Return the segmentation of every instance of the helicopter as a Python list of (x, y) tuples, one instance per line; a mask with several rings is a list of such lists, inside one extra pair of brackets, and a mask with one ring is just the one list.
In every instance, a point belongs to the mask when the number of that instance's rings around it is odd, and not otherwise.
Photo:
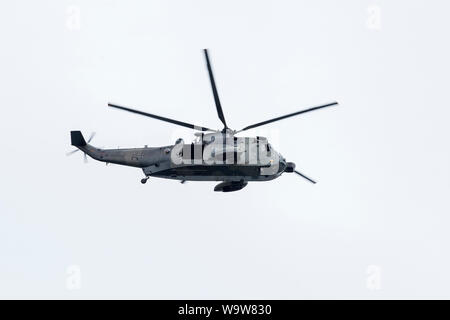
[(217, 130), (141, 111), (118, 104), (108, 103), (109, 107), (137, 114), (195, 130), (195, 140), (191, 143), (186, 143), (180, 138), (172, 145), (157, 147), (106, 149), (97, 148), (90, 144), (94, 134), (86, 141), (80, 131), (71, 131), (71, 144), (77, 148), (67, 154), (72, 154), (78, 151), (82, 151), (86, 160), (86, 155), (98, 161), (134, 167), (142, 169), (145, 176), (140, 183), (145, 184), (150, 177), (178, 180), (182, 183), (189, 181), (221, 181), (213, 190), (217, 192), (230, 192), (240, 190), (247, 186), (248, 182), (265, 181), (270, 181), (279, 177), (284, 173), (295, 173), (313, 184), (317, 182), (295, 169), (295, 163), (286, 161), (284, 157), (272, 147), (266, 137), (241, 137), (235, 136), (241, 132), (305, 113), (337, 105), (337, 101), (301, 110), (247, 126), (239, 130), (230, 129), (227, 124), (220, 101), (207, 49), (203, 49), (205, 60), (218, 117), (224, 126), (222, 130)]

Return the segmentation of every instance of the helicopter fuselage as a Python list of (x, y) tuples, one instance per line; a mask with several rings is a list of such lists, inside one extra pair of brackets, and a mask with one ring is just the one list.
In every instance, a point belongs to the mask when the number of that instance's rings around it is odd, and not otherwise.
[[(189, 144), (180, 143), (159, 147), (132, 148), (126, 149), (101, 149), (88, 144), (77, 147), (95, 160), (110, 163), (141, 168), (147, 177), (155, 177), (185, 181), (268, 181), (279, 177), (285, 170), (287, 166), (285, 159), (267, 144), (265, 139), (243, 138), (243, 147), (236, 142), (232, 145), (213, 143), (208, 144), (203, 141)], [(253, 148), (251, 141), (257, 141)]]

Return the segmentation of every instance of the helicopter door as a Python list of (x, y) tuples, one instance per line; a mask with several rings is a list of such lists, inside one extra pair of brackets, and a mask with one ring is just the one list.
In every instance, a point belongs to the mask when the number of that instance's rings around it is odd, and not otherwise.
[(184, 160), (189, 163), (194, 164), (200, 164), (202, 163), (203, 155), (203, 146), (200, 144), (196, 144), (192, 143), (189, 145), (184, 145), (183, 148), (183, 160)]
[(238, 138), (234, 137), (233, 150), (233, 164), (237, 164), (238, 154), (237, 150), (238, 146), (237, 143), (237, 139)]
[(202, 158), (202, 145), (197, 143), (192, 143), (191, 146), (191, 159), (193, 164), (201, 164)]
[(182, 155), (183, 163), (186, 164), (190, 163), (192, 161), (193, 157), (193, 145), (185, 144), (184, 143), (182, 150)]

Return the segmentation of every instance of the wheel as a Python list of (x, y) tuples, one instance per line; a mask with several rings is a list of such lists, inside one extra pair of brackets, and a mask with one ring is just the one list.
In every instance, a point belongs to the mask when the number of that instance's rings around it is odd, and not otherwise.
[(142, 180), (141, 178), (141, 183), (144, 184), (147, 182), (148, 178), (143, 178)]

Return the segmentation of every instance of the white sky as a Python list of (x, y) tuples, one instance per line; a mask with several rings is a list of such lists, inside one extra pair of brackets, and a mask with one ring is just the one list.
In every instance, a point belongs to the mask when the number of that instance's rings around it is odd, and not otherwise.
[[(0, 4), (0, 98), (2, 114), (0, 120), (2, 163), (0, 170), (0, 298), (10, 298), (354, 298), (449, 298), (450, 174), (448, 81), (450, 48), (448, 40), (448, 1), (228, 1), (28, 1), (5, 1)], [(227, 123), (234, 129), (311, 106), (338, 100), (340, 106), (275, 123), (247, 133), (266, 135), (273, 146), (301, 171), (319, 181), (315, 186), (290, 173), (268, 183), (251, 183), (242, 191), (226, 194), (213, 192), (214, 182), (181, 183), (153, 178), (145, 185), (140, 184), (141, 170), (91, 161), (85, 166), (80, 153), (68, 158), (64, 154), (71, 150), (69, 130), (97, 131), (93, 144), (102, 147), (128, 147), (171, 145), (179, 136), (189, 137), (191, 132), (158, 121), (107, 108), (107, 102), (114, 102), (200, 125), (220, 128), (201, 50), (208, 47)], [(74, 278), (66, 270), (75, 265), (78, 286), (66, 285)]]

